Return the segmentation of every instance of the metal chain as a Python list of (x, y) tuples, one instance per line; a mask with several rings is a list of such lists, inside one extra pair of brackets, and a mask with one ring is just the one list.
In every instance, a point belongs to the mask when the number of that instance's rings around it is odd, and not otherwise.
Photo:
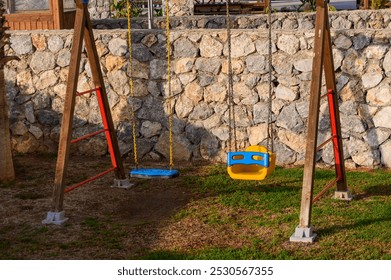
[(133, 81), (133, 56), (132, 51), (133, 53), (133, 48), (131, 34), (131, 7), (130, 0), (127, 0), (127, 8), (128, 30), (128, 36), (129, 60), (129, 73), (130, 77), (129, 80), (129, 84), (131, 96), (131, 117), (132, 125), (133, 143), (134, 157), (134, 161), (136, 168), (137, 168), (139, 164), (138, 160), (137, 147), (137, 140), (136, 135), (137, 131), (136, 126), (137, 128), (135, 113), (135, 97)]
[[(232, 151), (232, 141), (234, 141), (234, 147), (236, 152), (238, 150), (237, 143), (236, 123), (235, 116), (234, 98), (233, 87), (232, 59), (231, 54), (232, 50), (231, 41), (231, 20), (229, 10), (230, 6), (229, 5), (229, 0), (226, 0), (226, 17), (227, 33), (228, 55), (228, 89), (229, 123), (229, 150)], [(234, 139), (232, 139), (232, 134), (233, 136)]]
[(173, 115), (172, 102), (173, 98), (171, 98), (172, 96), (171, 83), (171, 48), (170, 31), (170, 27), (169, 4), (169, 0), (166, 0), (166, 39), (167, 61), (167, 82), (168, 92), (167, 99), (168, 97), (169, 114), (168, 118), (169, 124), (169, 166), (171, 169), (174, 165), (173, 158)]
[(272, 97), (273, 92), (272, 85), (272, 27), (271, 6), (271, 1), (269, 1), (268, 14), (268, 66), (269, 70), (268, 77), (269, 86), (268, 103), (268, 118), (267, 123), (268, 121), (267, 130), (267, 150), (273, 152), (274, 150), (274, 141), (272, 115)]

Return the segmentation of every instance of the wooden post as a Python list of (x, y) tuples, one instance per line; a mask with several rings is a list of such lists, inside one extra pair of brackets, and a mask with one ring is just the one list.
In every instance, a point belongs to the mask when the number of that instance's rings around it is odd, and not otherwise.
[(54, 185), (53, 202), (52, 210), (55, 212), (61, 212), (63, 209), (63, 203), (65, 183), (65, 175), (67, 170), (69, 155), (69, 150), (72, 133), (72, 129), (76, 92), (78, 82), (81, 53), (84, 33), (85, 19), (83, 6), (81, 1), (76, 1), (76, 15), (73, 40), (70, 65), (69, 70), (66, 90), (66, 94), (63, 113), (61, 129), (58, 152)]
[(311, 220), (313, 197), (314, 178), (316, 161), (318, 128), (323, 68), (324, 71), (327, 89), (334, 92), (332, 103), (334, 110), (336, 133), (335, 137), (338, 141), (338, 145), (334, 145), (334, 153), (338, 162), (335, 166), (337, 177), (336, 181), (337, 185), (337, 191), (339, 198), (347, 199), (350, 196), (347, 189), (345, 169), (343, 157), (342, 141), (337, 96), (336, 91), (336, 87), (330, 30), (328, 15), (327, 1), (323, 0), (317, 0), (316, 17), (314, 39), (314, 55), (312, 69), (312, 74), (310, 94), (308, 125), (303, 181), (299, 224), (290, 240), (296, 242), (313, 242), (316, 237), (311, 225)]
[(3, 13), (4, 11), (2, 2), (0, 2), (0, 32), (1, 36), (0, 41), (0, 181), (11, 181), (15, 179), (15, 175), (12, 156), (12, 151), (9, 128), (8, 109), (6, 97), (5, 81), (4, 72), (4, 64), (13, 59), (19, 59), (16, 57), (7, 57), (6, 58), (4, 48), (6, 44), (7, 46), (9, 34), (4, 33), (8, 27), (4, 26), (5, 21), (3, 17)]
[(322, 80), (322, 72), (324, 53), (325, 24), (327, 7), (326, 8), (323, 0), (318, 0), (317, 3), (315, 28), (314, 41), (314, 55), (312, 69), (312, 77), (310, 91), (310, 97), (307, 138), (306, 147), (304, 172), (300, 213), (300, 220), (298, 228), (296, 231), (301, 230), (300, 235), (307, 240), (311, 242), (315, 239), (316, 235), (312, 234), (311, 220), (313, 189), (316, 158), (317, 137), (318, 129), (319, 115), (320, 95)]
[[(11, 146), (10, 137), (9, 125), (8, 114), (8, 108), (6, 98), (5, 84), (4, 77), (4, 70), (0, 68), (0, 181), (11, 181), (15, 179), (15, 176), (13, 163)], [(0, 52), (5, 52), (2, 48)]]
[(65, 26), (63, 26), (64, 18), (63, 0), (51, 0), (50, 6), (51, 4), (51, 10), (53, 17), (54, 29), (61, 29)]

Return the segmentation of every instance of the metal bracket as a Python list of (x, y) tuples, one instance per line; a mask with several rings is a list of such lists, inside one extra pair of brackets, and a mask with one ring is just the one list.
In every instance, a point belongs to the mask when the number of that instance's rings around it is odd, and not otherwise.
[(42, 221), (42, 224), (50, 224), (61, 225), (65, 223), (69, 218), (66, 218), (65, 216), (65, 212), (63, 211), (59, 212), (48, 212), (47, 215), (46, 219)]
[(353, 197), (350, 192), (349, 190), (345, 191), (335, 191), (334, 195), (334, 199), (344, 200), (346, 201), (350, 201), (354, 198)]
[(128, 189), (136, 185), (134, 183), (130, 183), (128, 179), (114, 179), (114, 182), (112, 186), (111, 187), (126, 189)]
[(298, 242), (313, 243), (315, 240), (317, 236), (314, 232), (313, 234), (313, 228), (312, 226), (308, 227), (298, 227), (300, 226), (296, 227), (294, 234), (290, 237), (290, 241), (293, 242)]

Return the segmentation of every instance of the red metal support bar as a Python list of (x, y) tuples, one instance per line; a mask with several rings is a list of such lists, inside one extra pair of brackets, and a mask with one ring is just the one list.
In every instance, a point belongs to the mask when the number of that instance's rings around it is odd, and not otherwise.
[(337, 178), (341, 179), (342, 177), (342, 168), (341, 164), (343, 159), (341, 159), (341, 155), (339, 152), (340, 149), (337, 128), (337, 121), (336, 112), (337, 108), (335, 108), (333, 98), (334, 93), (332, 89), (328, 89), (328, 100), (330, 116), (331, 127), (331, 131), (333, 140), (334, 154), (336, 171), (337, 175)]
[(115, 156), (113, 144), (112, 137), (111, 133), (116, 133), (110, 131), (109, 128), (107, 116), (104, 107), (103, 100), (101, 90), (100, 88), (97, 88), (96, 91), (99, 107), (101, 112), (102, 120), (106, 134), (106, 138), (108, 143), (108, 146), (113, 167), (115, 168), (119, 167)]
[(96, 89), (87, 90), (89, 91), (80, 92), (76, 92), (76, 96), (79, 96), (93, 92), (97, 92), (95, 91), (99, 90), (99, 88), (94, 88)]
[(86, 139), (102, 133), (107, 131), (106, 129), (102, 129), (102, 130), (97, 131), (90, 134), (88, 134), (79, 138), (74, 139), (70, 142), (73, 144), (74, 143), (80, 142), (78, 141), (84, 140)]
[(72, 139), (71, 143), (75, 143), (105, 132), (110, 153), (112, 165), (112, 168), (109, 169), (90, 178), (72, 186), (64, 190), (64, 194), (71, 191), (87, 183), (97, 179), (118, 168), (118, 164), (115, 158), (114, 153), (113, 143), (108, 124), (107, 116), (105, 111), (101, 92), (100, 88), (96, 88), (91, 90), (75, 94), (78, 96), (92, 92), (96, 92), (98, 102), (102, 118), (104, 129), (91, 133), (76, 139)]
[(64, 194), (65, 193), (69, 192), (87, 183), (97, 179), (104, 176), (105, 175), (110, 172), (114, 171), (116, 168), (113, 167), (109, 169), (94, 176), (88, 179), (74, 185), (64, 190)]
[(333, 145), (334, 157), (336, 173), (336, 178), (326, 185), (326, 187), (314, 198), (313, 198), (312, 202), (316, 202), (322, 195), (336, 183), (340, 180), (343, 179), (342, 176), (341, 156), (339, 152), (339, 144), (337, 130), (337, 126), (336, 109), (334, 105), (333, 98), (334, 92), (330, 89), (327, 93), (329, 109), (330, 117), (331, 128), (331, 132), (332, 136), (322, 144), (316, 148), (319, 149), (328, 143), (328, 142), (333, 141)]

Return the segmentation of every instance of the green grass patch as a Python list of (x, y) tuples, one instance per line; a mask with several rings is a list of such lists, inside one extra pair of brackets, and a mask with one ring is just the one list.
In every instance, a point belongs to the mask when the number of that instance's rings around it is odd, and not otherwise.
[[(204, 175), (187, 178), (186, 182), (196, 192), (205, 196), (205, 200), (194, 202), (186, 209), (179, 211), (175, 217), (176, 222), (182, 219), (197, 219), (205, 224), (235, 228), (263, 228), (269, 232), (269, 240), (261, 242), (262, 246), (246, 246), (241, 248), (217, 247), (205, 247), (204, 249), (185, 252), (177, 251), (161, 252), (148, 255), (163, 259), (167, 256), (179, 256), (186, 259), (366, 259), (390, 259), (391, 233), (391, 172), (383, 170), (376, 170), (367, 172), (359, 171), (352, 171), (347, 173), (347, 178), (350, 191), (356, 196), (352, 202), (334, 200), (332, 196), (335, 188), (330, 189), (320, 200), (313, 205), (312, 222), (318, 234), (318, 240), (315, 244), (307, 245), (286, 242), (299, 222), (303, 168), (277, 168), (272, 176), (263, 181), (243, 181), (229, 179), (224, 165), (214, 165), (204, 169)], [(335, 171), (331, 169), (317, 169), (315, 174), (314, 195), (320, 192), (326, 184), (335, 178)], [(239, 212), (248, 211), (245, 221), (238, 224), (238, 218), (232, 216), (234, 212)], [(221, 214), (228, 211), (232, 214), (226, 216)]]

